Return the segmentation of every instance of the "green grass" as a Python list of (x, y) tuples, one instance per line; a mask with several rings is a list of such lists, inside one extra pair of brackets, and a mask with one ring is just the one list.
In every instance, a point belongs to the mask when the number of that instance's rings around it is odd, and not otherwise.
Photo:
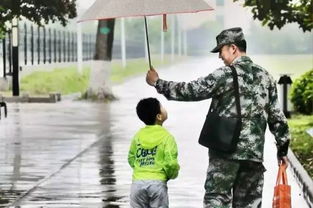
[(89, 75), (90, 69), (84, 68), (82, 75), (78, 73), (76, 67), (72, 67), (64, 68), (58, 68), (52, 71), (41, 71), (35, 72), (22, 78), (20, 83), (21, 89), (19, 90), (23, 93), (27, 93), (31, 95), (46, 95), (52, 92), (59, 92), (62, 94), (68, 94), (78, 92), (82, 92), (86, 90), (88, 86)]
[(293, 80), (313, 68), (313, 56), (310, 54), (303, 54), (301, 55), (252, 55), (251, 57), (254, 62), (260, 65), (270, 72), (276, 79), (282, 74), (289, 74)]
[(305, 131), (311, 128), (313, 128), (313, 115), (295, 115), (290, 119), (288, 121), (292, 138), (291, 143), (291, 148), (297, 157), (300, 162), (304, 167), (307, 171), (309, 175), (313, 178), (313, 138)]
[[(85, 68), (82, 75), (78, 73), (76, 67), (72, 66), (73, 67), (62, 68), (58, 68), (51, 71), (38, 71), (26, 76), (22, 78), (20, 84), (21, 88), (20, 89), (21, 93), (27, 93), (31, 95), (46, 95), (53, 92), (59, 92), (64, 95), (73, 93), (78, 92), (84, 92), (87, 90), (89, 82), (90, 68)], [(112, 66), (111, 79), (113, 83), (119, 83), (123, 82), (126, 78), (140, 74), (145, 73), (148, 69), (148, 64), (145, 59), (133, 59), (127, 61), (127, 65), (124, 69), (120, 60), (112, 60)], [(167, 65), (170, 63), (169, 59), (165, 59), (163, 63), (159, 58), (154, 57), (153, 62), (153, 66), (158, 67), (163, 65)], [(176, 58), (175, 61), (182, 60), (184, 57), (180, 58)], [(10, 92), (1, 92), (1, 94), (7, 94)]]

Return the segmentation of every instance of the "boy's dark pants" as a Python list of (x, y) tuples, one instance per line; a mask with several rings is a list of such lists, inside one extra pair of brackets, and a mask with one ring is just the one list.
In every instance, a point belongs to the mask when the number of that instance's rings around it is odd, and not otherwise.
[(250, 161), (231, 160), (220, 158), (209, 158), (209, 166), (207, 174), (205, 185), (204, 208), (261, 208), (262, 199), (262, 195), (264, 176), (265, 169), (262, 163)]

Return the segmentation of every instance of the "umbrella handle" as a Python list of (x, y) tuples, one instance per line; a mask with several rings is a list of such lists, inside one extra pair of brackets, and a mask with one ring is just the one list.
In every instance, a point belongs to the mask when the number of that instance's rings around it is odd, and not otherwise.
[(148, 30), (146, 16), (144, 16), (145, 26), (145, 30), (147, 45), (148, 58), (149, 62), (149, 69), (151, 69), (152, 68), (150, 54), (149, 40), (148, 35)]

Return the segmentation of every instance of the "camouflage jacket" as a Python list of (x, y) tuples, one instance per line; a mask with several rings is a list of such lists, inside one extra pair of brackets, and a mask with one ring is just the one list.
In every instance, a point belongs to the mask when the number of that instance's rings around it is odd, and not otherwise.
[[(253, 63), (249, 57), (245, 56), (241, 56), (235, 60), (232, 64), (236, 69), (238, 76), (240, 100), (242, 119), (242, 127), (236, 151), (230, 154), (227, 154), (210, 150), (210, 157), (216, 156), (239, 160), (249, 160), (259, 162), (263, 162), (264, 137), (267, 124), (275, 137), (279, 157), (287, 154), (290, 137), (286, 118), (279, 107), (276, 83), (271, 75), (261, 67)], [(224, 66), (216, 70), (212, 73), (206, 76), (190, 82), (176, 82), (159, 79), (156, 84), (156, 90), (170, 100), (185, 101), (197, 101), (212, 98), (212, 104), (213, 111), (218, 112), (220, 116), (232, 117), (237, 115), (232, 75), (230, 66)]]

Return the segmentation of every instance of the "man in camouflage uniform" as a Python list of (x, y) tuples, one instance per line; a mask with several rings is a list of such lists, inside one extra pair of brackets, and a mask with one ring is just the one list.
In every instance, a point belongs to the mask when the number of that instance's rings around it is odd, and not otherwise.
[(211, 208), (260, 208), (262, 200), (263, 178), (265, 169), (262, 164), (263, 160), (264, 136), (267, 123), (276, 140), (278, 162), (288, 163), (286, 158), (290, 137), (286, 119), (279, 106), (278, 102), (276, 84), (273, 78), (266, 70), (252, 62), (252, 61), (246, 54), (246, 42), (241, 28), (232, 28), (223, 31), (216, 37), (217, 41), (217, 46), (211, 51), (214, 53), (219, 53), (219, 57), (224, 61), (225, 66), (218, 68), (212, 73), (206, 76), (190, 82), (179, 82), (167, 81), (160, 79), (156, 71), (152, 67), (147, 74), (146, 80), (148, 84), (155, 87), (157, 91), (165, 96), (168, 100), (187, 101), (197, 101), (212, 98), (213, 111), (218, 112), (220, 116), (232, 117), (237, 115), (234, 92), (232, 72), (230, 66), (231, 64), (236, 69), (238, 76), (240, 100), (241, 100), (242, 126), (236, 150), (232, 153), (223, 153), (209, 149), (209, 164), (205, 186), (204, 207)]

